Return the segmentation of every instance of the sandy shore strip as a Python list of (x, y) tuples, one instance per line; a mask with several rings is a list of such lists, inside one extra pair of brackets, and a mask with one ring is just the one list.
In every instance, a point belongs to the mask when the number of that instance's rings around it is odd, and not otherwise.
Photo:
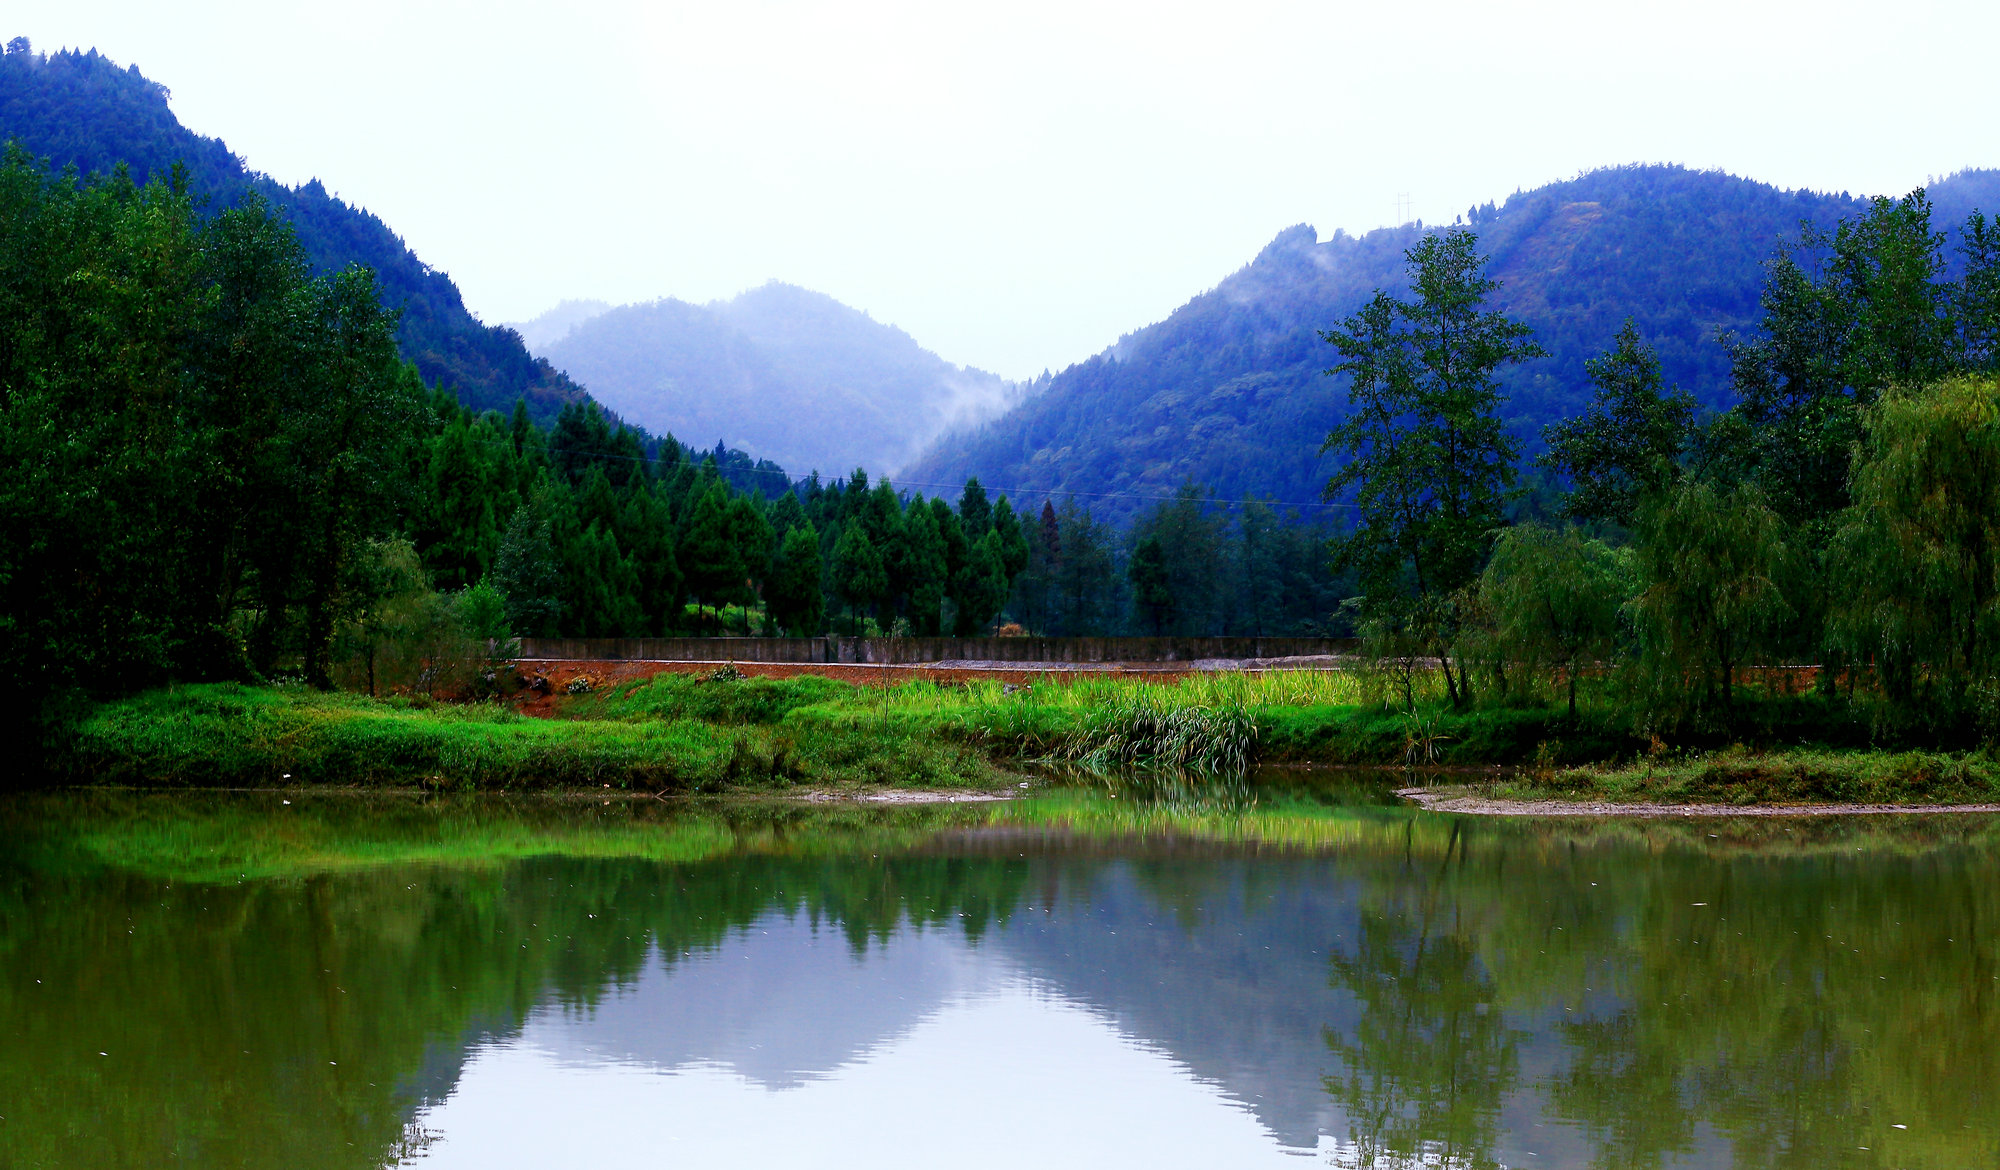
[(1700, 817), (1717, 818), (1921, 814), (2000, 813), (2000, 804), (1952, 805), (1820, 804), (1805, 805), (1746, 805), (1631, 803), (1582, 800), (1516, 800), (1479, 797), (1447, 789), (1405, 788), (1396, 793), (1429, 811), (1486, 816), (1555, 817)]
[(809, 803), (863, 803), (896, 805), (950, 803), (990, 803), (1010, 800), (1021, 794), (1014, 790), (916, 790), (883, 789), (853, 792), (812, 791), (790, 798)]

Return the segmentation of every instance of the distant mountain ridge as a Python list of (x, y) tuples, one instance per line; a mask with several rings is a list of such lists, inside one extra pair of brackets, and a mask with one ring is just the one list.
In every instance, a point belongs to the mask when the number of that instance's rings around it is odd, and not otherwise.
[(1021, 388), (987, 372), (956, 366), (923, 348), (906, 333), (822, 294), (774, 281), (725, 301), (697, 305), (671, 298), (591, 312), (589, 302), (569, 302), (521, 327), (549, 340), (536, 342), (536, 353), (590, 388), (596, 399), (628, 421), (699, 445), (719, 439), (802, 474), (814, 469), (831, 476), (860, 466), (875, 474), (898, 472), (940, 434), (992, 419), (1020, 399)]
[[(1402, 254), (1427, 228), (1419, 224), (1321, 240), (1306, 224), (1284, 230), (1248, 264), (1162, 321), (1127, 334), (1107, 350), (1040, 383), (1021, 405), (990, 424), (942, 439), (906, 472), (912, 478), (943, 482), (974, 475), (1019, 497), (1104, 494), (1100, 510), (1119, 517), (1190, 479), (1227, 497), (1265, 493), (1283, 500), (1314, 501), (1332, 468), (1317, 449), (1345, 410), (1345, 387), (1321, 373), (1340, 357), (1316, 332), (1334, 326), (1380, 287), (1399, 295), (1407, 287)], [(1532, 326), (1550, 356), (1506, 371), (1507, 419), (1533, 449), (1542, 425), (1580, 412), (1591, 396), (1583, 361), (1603, 351), (1628, 315), (1659, 352), (1668, 377), (1714, 407), (1728, 397), (1728, 362), (1715, 333), (1755, 328), (1764, 263), (1782, 238), (1796, 237), (1801, 220), (1827, 227), (1865, 206), (1854, 196), (1783, 190), (1738, 177), (1671, 166), (1632, 166), (1595, 171), (1471, 210), (1467, 217), (1502, 284), (1492, 303)], [(1939, 229), (1956, 227), (1974, 207), (2000, 213), (2000, 171), (1966, 171), (1930, 187)]]
[(404, 357), (415, 364), (427, 382), (444, 382), (474, 409), (510, 409), (517, 398), (525, 398), (536, 417), (549, 419), (567, 402), (586, 399), (585, 391), (554, 368), (534, 358), (514, 331), (482, 323), (467, 310), (452, 279), (422, 262), (380, 218), (331, 196), (317, 179), (291, 189), (251, 169), (221, 141), (182, 128), (169, 106), (170, 90), (142, 76), (136, 65), (122, 68), (94, 50), (40, 54), (17, 38), (0, 57), (0, 141), (10, 140), (56, 167), (108, 173), (123, 163), (137, 183), (164, 175), (177, 161), (187, 168), (195, 191), (225, 208), (254, 193), (270, 202), (290, 221), (314, 268), (324, 272), (358, 262), (375, 270), (387, 303), (403, 311), (397, 338)]

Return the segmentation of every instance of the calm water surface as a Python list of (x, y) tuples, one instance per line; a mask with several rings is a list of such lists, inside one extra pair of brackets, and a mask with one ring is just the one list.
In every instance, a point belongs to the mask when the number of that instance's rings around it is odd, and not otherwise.
[(2000, 1165), (2000, 826), (1988, 818), (1859, 818), (1773, 821), (1513, 822), (1412, 813), (1350, 787), (1285, 783), (1221, 798), (1111, 790), (1046, 792), (1013, 805), (895, 808), (322, 797), (67, 794), (0, 801), (0, 1167), (661, 1167), (1294, 1167), (1988, 1167)]

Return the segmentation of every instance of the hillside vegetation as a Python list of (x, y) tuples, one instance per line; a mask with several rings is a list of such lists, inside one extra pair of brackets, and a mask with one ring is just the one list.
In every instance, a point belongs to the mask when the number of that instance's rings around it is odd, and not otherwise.
[(138, 186), (183, 166), (193, 194), (207, 200), (211, 211), (236, 206), (252, 196), (268, 202), (290, 224), (314, 271), (327, 274), (358, 263), (374, 270), (386, 305), (401, 312), (395, 339), (402, 354), (429, 384), (443, 383), (475, 410), (508, 410), (517, 398), (525, 399), (533, 416), (546, 422), (567, 402), (584, 400), (585, 392), (559, 371), (531, 355), (512, 330), (482, 324), (467, 309), (451, 277), (425, 264), (381, 218), (330, 195), (317, 179), (290, 189), (251, 169), (220, 140), (186, 130), (170, 110), (170, 89), (141, 75), (136, 66), (121, 68), (97, 51), (40, 54), (18, 39), (0, 59), (0, 142), (11, 140), (55, 168), (109, 174), (123, 165)]
[[(1317, 335), (1357, 309), (1378, 288), (1401, 286), (1405, 252), (1429, 229), (1413, 224), (1324, 240), (1307, 224), (1285, 229), (1251, 262), (1159, 323), (1134, 331), (1102, 353), (1036, 385), (1024, 404), (983, 428), (942, 441), (905, 473), (911, 479), (943, 481), (973, 475), (1026, 499), (1043, 492), (1165, 494), (1191, 480), (1226, 498), (1268, 493), (1281, 500), (1314, 501), (1333, 468), (1318, 446), (1346, 412), (1343, 386), (1321, 374), (1339, 358)], [(1825, 229), (1866, 209), (1864, 201), (1845, 195), (1782, 190), (1725, 174), (1668, 166), (1636, 166), (1597, 171), (1470, 210), (1467, 218), (1499, 284), (1491, 305), (1531, 328), (1548, 357), (1503, 371), (1503, 420), (1533, 448), (1541, 426), (1581, 413), (1592, 394), (1584, 360), (1606, 350), (1628, 316), (1660, 359), (1667, 381), (1691, 392), (1702, 406), (1720, 409), (1730, 401), (1730, 361), (1717, 333), (1755, 331), (1766, 264), (1781, 241), (1798, 237), (1803, 222)], [(1938, 224), (1954, 230), (1974, 207), (2000, 210), (2000, 171), (1958, 175), (1929, 189)], [(1112, 498), (1098, 506), (1099, 514), (1123, 519), (1140, 501)]]

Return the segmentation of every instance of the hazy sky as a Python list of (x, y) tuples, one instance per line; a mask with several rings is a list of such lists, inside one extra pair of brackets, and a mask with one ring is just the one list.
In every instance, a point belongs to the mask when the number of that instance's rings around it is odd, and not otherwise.
[(1447, 220), (1470, 205), (1604, 164), (1658, 160), (1721, 168), (1783, 185), (1891, 194), (1967, 166), (2000, 166), (2000, 93), (1991, 80), (2000, 9), (1993, 0), (1760, 3), (1753, 0), (1295, 3), (917, 2), (750, 0), (531, 3), (351, 0), (307, 5), (209, 0), (33, 0), (12, 9), (0, 36), (28, 35), (39, 49), (91, 46), (171, 87), (178, 117), (287, 184), (314, 178), (381, 215), (428, 262), (450, 273), (486, 321), (524, 319), (566, 297), (708, 300), (776, 278), (817, 289), (899, 325), (946, 358), (1019, 378), (1087, 356), (1216, 283), (1291, 223), (1358, 232), (1393, 221), (1403, 192), (1415, 217)]

